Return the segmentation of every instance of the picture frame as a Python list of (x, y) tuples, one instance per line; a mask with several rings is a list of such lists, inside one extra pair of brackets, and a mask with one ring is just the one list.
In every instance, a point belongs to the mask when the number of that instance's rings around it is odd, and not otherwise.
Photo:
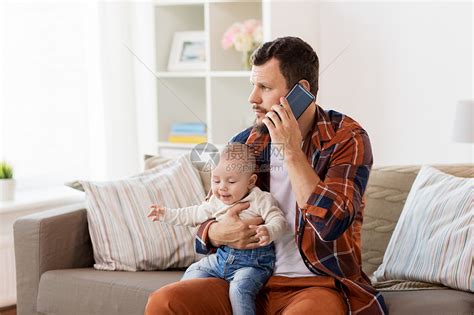
[(174, 34), (168, 62), (168, 71), (194, 71), (205, 70), (207, 66), (207, 60), (205, 42), (205, 33), (202, 31), (186, 31), (182, 32), (175, 32)]

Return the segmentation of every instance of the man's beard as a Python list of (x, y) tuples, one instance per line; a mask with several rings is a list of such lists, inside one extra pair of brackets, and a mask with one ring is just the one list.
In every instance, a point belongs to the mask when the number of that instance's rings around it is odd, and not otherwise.
[(262, 122), (258, 122), (258, 118), (256, 118), (253, 124), (253, 128), (261, 135), (268, 135), (269, 133), (269, 131), (266, 125)]

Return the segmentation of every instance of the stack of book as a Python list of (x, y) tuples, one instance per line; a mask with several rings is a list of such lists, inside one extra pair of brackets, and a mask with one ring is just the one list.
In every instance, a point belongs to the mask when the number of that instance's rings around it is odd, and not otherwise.
[(171, 127), (171, 131), (169, 137), (169, 142), (176, 143), (200, 143), (207, 142), (206, 130), (206, 126), (204, 123), (194, 122), (186, 122), (184, 123), (173, 123)]

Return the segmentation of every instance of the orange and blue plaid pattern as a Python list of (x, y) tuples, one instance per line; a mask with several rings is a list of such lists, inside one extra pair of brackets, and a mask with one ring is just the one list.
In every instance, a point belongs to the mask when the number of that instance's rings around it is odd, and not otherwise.
[[(365, 130), (355, 121), (349, 117), (335, 111), (325, 111), (318, 106), (315, 122), (311, 134), (311, 139), (307, 139), (303, 147), (309, 162), (321, 180), (315, 187), (303, 208), (295, 207), (296, 242), (307, 268), (317, 275), (328, 275), (337, 279), (344, 294), (351, 314), (387, 314), (388, 312), (381, 294), (372, 287), (368, 278), (363, 272), (361, 266), (361, 242), (360, 235), (365, 205), (364, 195), (373, 161), (370, 140)], [(253, 128), (248, 128), (234, 137), (230, 142), (241, 142), (253, 146), (258, 157), (257, 162), (259, 171), (257, 184), (262, 190), (269, 191), (270, 154), (271, 144), (269, 135), (259, 135)], [(212, 220), (201, 224), (196, 241), (196, 251), (205, 254), (214, 251), (207, 239), (207, 232)]]

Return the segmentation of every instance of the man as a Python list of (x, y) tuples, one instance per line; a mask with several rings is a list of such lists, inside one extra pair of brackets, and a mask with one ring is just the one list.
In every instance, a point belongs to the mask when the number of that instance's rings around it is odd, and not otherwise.
[[(253, 88), (249, 99), (256, 116), (255, 125), (236, 135), (231, 141), (243, 142), (253, 146), (257, 154), (259, 170), (257, 184), (262, 190), (270, 191), (277, 200), (291, 227), (283, 237), (276, 241), (276, 263), (274, 273), (257, 298), (258, 314), (343, 314), (347, 313), (382, 314), (387, 312), (382, 296), (371, 287), (369, 280), (361, 268), (360, 232), (365, 204), (363, 198), (373, 160), (369, 138), (364, 129), (351, 118), (335, 111), (325, 111), (314, 102), (306, 110), (297, 121), (283, 96), (298, 82), (316, 96), (318, 89), (319, 60), (313, 49), (301, 39), (293, 37), (283, 37), (264, 44), (253, 54), (251, 81)], [(146, 314), (230, 314), (227, 283), (219, 279), (196, 279), (165, 286), (151, 295), (147, 305)], [(249, 205), (237, 204), (226, 219), (218, 222), (210, 220), (202, 224), (198, 232), (195, 249), (202, 253), (210, 253), (216, 246), (225, 245), (240, 249), (255, 248), (258, 241), (255, 230), (261, 220), (241, 221), (237, 214)]]

